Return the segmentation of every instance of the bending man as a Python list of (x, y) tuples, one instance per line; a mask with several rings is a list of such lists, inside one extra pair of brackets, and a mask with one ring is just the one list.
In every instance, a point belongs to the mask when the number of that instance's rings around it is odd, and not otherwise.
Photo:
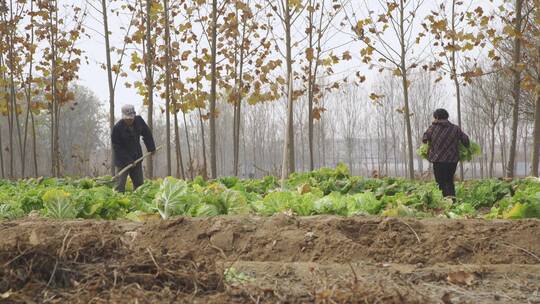
[[(140, 138), (142, 135), (147, 151), (154, 153), (156, 151), (154, 140), (150, 129), (141, 116), (136, 115), (134, 106), (129, 104), (122, 107), (122, 119), (115, 124), (112, 133), (112, 145), (114, 153), (114, 160), (115, 164), (119, 171), (132, 163), (143, 155), (140, 143)], [(128, 174), (130, 176), (133, 183), (134, 190), (144, 183), (144, 179), (142, 166), (142, 162), (139, 163), (120, 176), (117, 181), (116, 190), (120, 192), (124, 192)]]

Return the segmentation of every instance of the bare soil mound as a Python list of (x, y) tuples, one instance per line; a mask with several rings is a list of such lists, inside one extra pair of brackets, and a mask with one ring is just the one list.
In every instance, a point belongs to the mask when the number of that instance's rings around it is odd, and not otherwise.
[(53, 221), (30, 219), (0, 223), (0, 303), (223, 303), (227, 302), (252, 303), (477, 303), (540, 303), (540, 220), (503, 221), (353, 217), (349, 218), (329, 216), (297, 217), (281, 214), (272, 217), (236, 216), (205, 218), (178, 218), (173, 220), (138, 223), (118, 221)]

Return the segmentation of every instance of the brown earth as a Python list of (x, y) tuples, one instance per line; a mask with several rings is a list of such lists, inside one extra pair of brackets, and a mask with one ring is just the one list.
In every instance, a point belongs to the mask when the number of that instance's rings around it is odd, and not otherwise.
[(272, 217), (236, 216), (208, 218), (177, 218), (172, 220), (141, 223), (118, 221), (58, 221), (27, 219), (16, 221), (0, 222), (0, 303), (302, 303), (540, 303), (540, 220), (502, 221), (429, 219), (424, 220), (368, 217), (349, 218), (329, 216), (297, 217), (281, 214)]

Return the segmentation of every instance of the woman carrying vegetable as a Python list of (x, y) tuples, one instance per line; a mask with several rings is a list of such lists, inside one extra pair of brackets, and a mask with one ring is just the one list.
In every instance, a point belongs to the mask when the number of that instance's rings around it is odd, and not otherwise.
[(460, 141), (467, 148), (470, 144), (469, 137), (457, 126), (448, 121), (449, 115), (445, 109), (438, 109), (433, 114), (434, 120), (432, 124), (423, 135), (423, 143), (429, 144), (428, 159), (433, 165), (435, 179), (444, 197), (455, 197), (455, 192), (454, 177), (459, 159), (459, 145)]

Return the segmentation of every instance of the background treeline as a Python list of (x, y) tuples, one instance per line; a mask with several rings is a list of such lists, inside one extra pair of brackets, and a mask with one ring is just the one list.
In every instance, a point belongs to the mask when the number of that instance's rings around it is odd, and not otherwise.
[[(431, 112), (438, 107), (448, 107), (454, 121), (484, 148), (482, 157), (462, 168), (461, 174), (468, 178), (537, 175), (540, 140), (540, 6), (539, 0), (491, 1), (415, 1), (281, 0), (149, 0), (123, 1), (1, 0), (0, 5), (0, 169), (3, 178), (49, 175), (95, 176), (113, 173), (109, 134), (121, 104), (117, 95), (124, 90), (136, 91), (142, 102), (139, 108), (164, 150), (144, 164), (148, 176), (176, 175), (180, 177), (237, 175), (249, 178), (272, 174), (284, 177), (295, 171), (303, 171), (344, 162), (356, 175), (423, 177), (429, 170), (429, 164), (420, 160), (415, 153), (423, 132), (431, 122)], [(78, 84), (85, 66), (95, 64), (94, 55), (80, 46), (83, 39), (103, 41), (102, 79), (107, 79), (108, 101), (102, 102), (92, 91)]]

